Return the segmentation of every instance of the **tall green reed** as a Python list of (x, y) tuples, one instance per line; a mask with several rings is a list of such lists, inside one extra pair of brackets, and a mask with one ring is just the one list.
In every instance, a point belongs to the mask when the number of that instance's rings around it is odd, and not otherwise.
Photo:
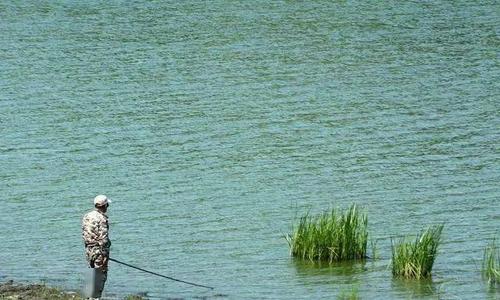
[(409, 241), (405, 238), (400, 239), (396, 244), (392, 243), (392, 272), (393, 276), (398, 277), (420, 279), (430, 277), (433, 265), (436, 259), (438, 247), (441, 241), (441, 235), (444, 225), (436, 225), (430, 227), (418, 235), (414, 242)]
[(500, 249), (496, 243), (496, 239), (493, 239), (491, 243), (487, 245), (484, 251), (484, 254), (482, 266), (482, 270), (483, 278), (487, 279), (490, 284), (500, 284)]
[(360, 299), (359, 292), (357, 287), (353, 287), (349, 290), (344, 290), (338, 295), (337, 296), (337, 300), (358, 300)]
[(290, 250), (292, 256), (313, 261), (327, 261), (331, 262), (366, 258), (367, 243), (368, 237), (367, 229), (368, 219), (366, 214), (360, 211), (356, 204), (352, 204), (346, 211), (338, 212), (335, 208), (316, 216), (311, 216), (307, 213), (299, 219), (298, 225), (293, 228), (291, 235), (286, 235)]

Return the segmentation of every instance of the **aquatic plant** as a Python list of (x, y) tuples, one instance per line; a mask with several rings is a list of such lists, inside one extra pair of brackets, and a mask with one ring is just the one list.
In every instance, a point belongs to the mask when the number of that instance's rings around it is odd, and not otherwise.
[(123, 299), (126, 300), (143, 300), (145, 299), (141, 296), (137, 295), (128, 295)]
[(342, 290), (341, 292), (337, 297), (338, 300), (358, 300), (360, 299), (359, 294), (357, 287), (352, 287), (351, 290)]
[(423, 278), (430, 277), (433, 265), (437, 255), (437, 251), (441, 240), (441, 235), (444, 225), (434, 225), (423, 231), (417, 236), (414, 242), (409, 241), (405, 238), (400, 239), (396, 244), (392, 243), (392, 276), (399, 277), (419, 279)]
[(290, 252), (292, 256), (313, 261), (330, 261), (328, 262), (357, 259), (362, 259), (366, 258), (367, 243), (368, 237), (367, 228), (368, 220), (367, 215), (361, 212), (354, 203), (348, 210), (339, 213), (335, 208), (325, 212), (317, 216), (311, 216), (307, 213), (301, 217), (296, 227), (292, 229), (292, 234), (285, 237), (290, 247)]
[(482, 270), (483, 278), (487, 279), (490, 284), (500, 284), (500, 250), (496, 243), (496, 239), (493, 239), (491, 243), (487, 245), (484, 251), (484, 254), (482, 266)]

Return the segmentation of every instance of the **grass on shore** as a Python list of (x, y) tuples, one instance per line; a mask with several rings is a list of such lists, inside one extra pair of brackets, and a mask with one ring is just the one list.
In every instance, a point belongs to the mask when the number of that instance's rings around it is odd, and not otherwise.
[(76, 293), (72, 292), (65, 292), (59, 289), (55, 288), (49, 287), (43, 284), (32, 284), (28, 285), (14, 284), (11, 280), (6, 283), (0, 284), (0, 299), (32, 299), (75, 300), (79, 300), (84, 299)]
[(484, 278), (491, 284), (500, 284), (500, 249), (497, 244), (494, 238), (491, 243), (487, 245), (484, 251), (484, 254), (482, 266), (482, 273)]
[(366, 258), (367, 243), (368, 237), (367, 228), (368, 220), (367, 215), (361, 212), (357, 206), (353, 203), (347, 211), (339, 212), (334, 208), (317, 216), (311, 216), (307, 213), (301, 217), (297, 226), (293, 229), (291, 235), (286, 235), (286, 239), (290, 247), (290, 251), (292, 256), (313, 261), (327, 261), (331, 262)]
[(392, 243), (392, 273), (394, 277), (398, 277), (418, 279), (430, 277), (433, 265), (437, 255), (437, 250), (441, 240), (441, 235), (444, 225), (435, 225), (420, 233), (414, 242), (410, 242), (405, 238), (400, 239), (396, 244)]
[[(0, 283), (0, 299), (12, 299), (35, 300), (83, 300), (84, 298), (76, 292), (72, 292), (64, 291), (60, 289), (52, 287), (47, 286), (44, 284), (19, 284), (15, 283), (11, 280), (4, 283)], [(123, 299), (128, 300), (139, 300), (144, 299), (143, 297), (136, 295), (130, 295)]]

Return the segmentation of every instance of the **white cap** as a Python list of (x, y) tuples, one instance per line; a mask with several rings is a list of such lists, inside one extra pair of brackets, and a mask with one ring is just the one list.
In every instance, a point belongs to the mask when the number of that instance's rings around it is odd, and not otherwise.
[(99, 195), (94, 198), (94, 205), (101, 206), (105, 206), (107, 204), (113, 202), (107, 196), (103, 195)]

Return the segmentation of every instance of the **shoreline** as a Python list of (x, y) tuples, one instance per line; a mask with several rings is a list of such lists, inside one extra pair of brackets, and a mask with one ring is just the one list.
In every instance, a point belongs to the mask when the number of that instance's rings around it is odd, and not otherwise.
[[(81, 300), (85, 299), (79, 292), (68, 290), (64, 290), (59, 288), (47, 286), (46, 284), (18, 283), (12, 280), (8, 280), (4, 282), (0, 282), (0, 299), (25, 300), (64, 300)], [(137, 295), (130, 295), (122, 298), (126, 300), (143, 300), (148, 299)]]
[(84, 299), (80, 294), (74, 291), (66, 291), (58, 288), (50, 287), (44, 284), (19, 283), (12, 280), (8, 280), (8, 281), (0, 283), (0, 299), (21, 299), (25, 300), (38, 299), (48, 299), (67, 300), (71, 299), (76, 300)]

